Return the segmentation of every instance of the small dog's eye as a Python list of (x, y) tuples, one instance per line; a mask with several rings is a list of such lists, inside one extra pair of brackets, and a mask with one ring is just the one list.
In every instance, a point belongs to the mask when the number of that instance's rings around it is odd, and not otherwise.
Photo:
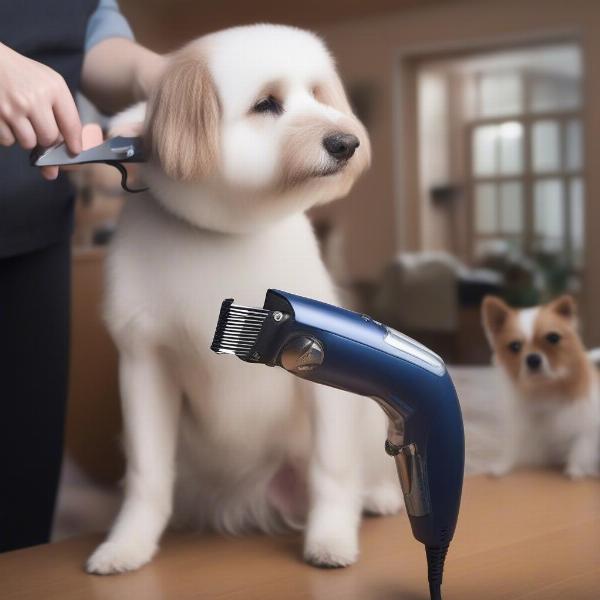
[(253, 112), (258, 113), (269, 113), (279, 115), (283, 112), (283, 107), (281, 103), (274, 97), (270, 95), (256, 103), (253, 108)]
[(554, 345), (558, 343), (560, 341), (561, 337), (557, 332), (551, 332), (546, 335), (546, 339), (549, 343)]
[(511, 352), (516, 353), (514, 354), (519, 353), (522, 347), (522, 343), (520, 341), (516, 340), (514, 341), (513, 341), (508, 344), (508, 348)]

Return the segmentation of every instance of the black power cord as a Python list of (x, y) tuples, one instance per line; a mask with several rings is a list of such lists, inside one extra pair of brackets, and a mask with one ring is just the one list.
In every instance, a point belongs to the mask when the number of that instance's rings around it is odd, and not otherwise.
[(428, 577), (430, 592), (430, 596), (431, 600), (442, 600), (441, 589), (443, 574), (445, 560), (448, 550), (449, 544), (437, 547), (426, 546), (426, 552), (428, 568)]
[(146, 191), (150, 188), (147, 187), (134, 189), (129, 187), (127, 181), (128, 177), (128, 173), (126, 169), (121, 162), (117, 161), (106, 160), (104, 161), (93, 161), (96, 162), (102, 162), (111, 166), (115, 167), (121, 174), (121, 187), (126, 191), (130, 193), (138, 193)]

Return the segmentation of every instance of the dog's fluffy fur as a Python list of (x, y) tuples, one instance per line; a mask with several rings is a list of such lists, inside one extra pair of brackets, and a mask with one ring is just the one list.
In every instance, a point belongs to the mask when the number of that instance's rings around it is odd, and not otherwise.
[(598, 474), (600, 455), (600, 399), (597, 372), (591, 356), (586, 352), (578, 333), (576, 304), (571, 296), (562, 296), (549, 304), (522, 310), (512, 309), (499, 298), (487, 296), (482, 307), (483, 324), (506, 390), (503, 417), (504, 431), (500, 441), (502, 450), (499, 459), (490, 471), (500, 476), (518, 465), (562, 465), (568, 477), (577, 478)]
[[(320, 259), (316, 240), (304, 211), (311, 206), (345, 195), (370, 161), (369, 137), (352, 112), (331, 58), (320, 39), (305, 31), (283, 26), (258, 25), (227, 30), (201, 38), (174, 55), (149, 106), (145, 132), (152, 159), (141, 175), (151, 191), (128, 199), (108, 262), (106, 306), (107, 321), (120, 352), (120, 374), (127, 460), (125, 501), (107, 540), (93, 553), (86, 567), (93, 573), (115, 573), (137, 568), (151, 559), (168, 521), (236, 533), (251, 529), (271, 532), (291, 523), (305, 525), (305, 558), (312, 563), (333, 566), (348, 565), (357, 559), (359, 519), (363, 510), (381, 514), (397, 512), (403, 505), (394, 467), (381, 448), (387, 431), (383, 412), (370, 400), (300, 380), (283, 371), (216, 356), (209, 349), (222, 299), (233, 296), (243, 304), (261, 306), (267, 288), (276, 287), (336, 304), (334, 287)], [(355, 134), (361, 144), (349, 160), (335, 160), (323, 148), (323, 137), (336, 132)]]

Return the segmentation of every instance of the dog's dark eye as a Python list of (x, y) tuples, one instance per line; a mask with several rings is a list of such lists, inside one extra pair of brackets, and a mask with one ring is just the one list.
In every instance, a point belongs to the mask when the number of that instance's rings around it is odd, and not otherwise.
[(516, 353), (514, 354), (519, 353), (522, 347), (522, 342), (521, 342), (517, 340), (513, 340), (515, 341), (511, 341), (508, 345), (508, 348), (511, 352)]
[(561, 339), (561, 335), (559, 333), (555, 332), (551, 332), (546, 335), (546, 339), (549, 343), (554, 345), (558, 343)]
[(258, 113), (269, 113), (279, 115), (283, 112), (283, 107), (281, 103), (274, 97), (270, 95), (256, 103), (253, 108), (253, 112)]

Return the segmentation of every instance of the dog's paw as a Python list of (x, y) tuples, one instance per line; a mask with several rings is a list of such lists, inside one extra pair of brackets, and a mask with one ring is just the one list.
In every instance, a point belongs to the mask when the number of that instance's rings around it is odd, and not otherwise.
[(363, 505), (364, 511), (369, 514), (385, 516), (396, 514), (401, 511), (404, 505), (401, 489), (397, 481), (393, 482), (387, 482), (374, 488), (365, 494)]
[(94, 552), (88, 560), (86, 564), (86, 571), (91, 574), (112, 574), (121, 573), (137, 569), (151, 560), (157, 548), (133, 540), (127, 543), (112, 542), (108, 541), (100, 545)]
[(355, 563), (358, 557), (358, 540), (357, 533), (350, 531), (344, 532), (331, 530), (320, 534), (307, 537), (304, 549), (304, 559), (309, 563), (315, 566), (327, 568), (332, 568), (345, 567)]

